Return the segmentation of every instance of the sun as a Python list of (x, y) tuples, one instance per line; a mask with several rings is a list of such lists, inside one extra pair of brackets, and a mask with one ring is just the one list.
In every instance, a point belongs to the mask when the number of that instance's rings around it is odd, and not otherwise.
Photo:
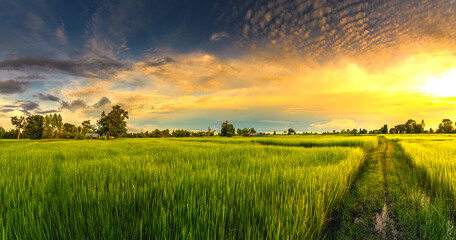
[(433, 77), (429, 78), (426, 80), (426, 84), (419, 90), (422, 92), (427, 93), (435, 95), (442, 97), (455, 97), (456, 95), (456, 69), (448, 72), (444, 73), (438, 77)]

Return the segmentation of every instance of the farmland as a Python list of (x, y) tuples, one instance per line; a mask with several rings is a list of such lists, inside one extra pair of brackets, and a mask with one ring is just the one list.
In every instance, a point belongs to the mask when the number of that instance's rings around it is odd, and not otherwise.
[(323, 239), (409, 238), (428, 239), (433, 237), (450, 239), (454, 237), (453, 222), (456, 165), (451, 161), (456, 153), (453, 137), (444, 135), (435, 137), (391, 135), (386, 137), (366, 136), (272, 136), (260, 138), (222, 137), (151, 139), (121, 139), (114, 141), (56, 141), (6, 140), (0, 141), (0, 231), (2, 239), (110, 239), (114, 238), (131, 239)]

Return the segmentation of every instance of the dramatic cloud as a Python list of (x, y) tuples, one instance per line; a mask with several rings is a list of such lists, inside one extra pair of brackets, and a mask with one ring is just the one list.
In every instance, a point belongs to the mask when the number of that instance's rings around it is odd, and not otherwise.
[(74, 110), (82, 109), (87, 107), (87, 104), (85, 100), (81, 99), (77, 99), (70, 102), (64, 101), (61, 102), (61, 109), (67, 109), (71, 111), (76, 111)]
[(32, 96), (36, 97), (41, 100), (46, 101), (52, 101), (56, 102), (60, 101), (60, 98), (59, 98), (55, 96), (50, 94), (45, 94), (39, 93), (36, 95), (34, 95)]
[(11, 109), (17, 110), (22, 112), (26, 115), (30, 115), (33, 114), (29, 111), (37, 110), (39, 108), (39, 104), (35, 102), (27, 100), (20, 100), (15, 102), (16, 105), (4, 105), (4, 107), (7, 107)]
[(11, 94), (24, 93), (28, 88), (31, 84), (32, 83), (25, 81), (11, 80), (8, 80), (4, 81), (0, 81), (0, 94)]
[(106, 97), (102, 97), (98, 102), (93, 105), (93, 107), (98, 108), (100, 108), (106, 106), (106, 105), (111, 103), (111, 101)]
[(62, 73), (75, 76), (84, 77), (107, 77), (113, 75), (117, 70), (124, 69), (127, 65), (115, 60), (106, 58), (102, 59), (82, 60), (84, 59), (74, 60), (57, 60), (48, 58), (30, 57), (26, 57), (22, 58), (12, 59), (1, 61), (0, 64), (0, 70), (10, 70), (33, 71), (40, 71), (48, 73)]
[(225, 32), (219, 32), (217, 33), (213, 33), (210, 38), (210, 41), (219, 41), (225, 38), (229, 38), (231, 36)]

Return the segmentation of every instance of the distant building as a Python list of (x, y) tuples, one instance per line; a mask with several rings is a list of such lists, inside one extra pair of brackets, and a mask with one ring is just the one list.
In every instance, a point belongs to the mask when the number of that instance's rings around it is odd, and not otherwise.
[(86, 133), (86, 138), (91, 139), (98, 139), (99, 138), (99, 134), (97, 133)]
[(249, 136), (251, 137), (260, 136), (258, 137), (263, 137), (264, 135), (264, 133), (250, 133)]

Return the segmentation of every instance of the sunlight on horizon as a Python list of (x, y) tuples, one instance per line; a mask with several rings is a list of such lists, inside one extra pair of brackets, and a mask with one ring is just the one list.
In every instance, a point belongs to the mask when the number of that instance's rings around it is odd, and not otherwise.
[(436, 77), (432, 77), (426, 80), (427, 81), (425, 85), (419, 90), (422, 92), (427, 93), (435, 95), (442, 97), (455, 97), (456, 95), (456, 69), (448, 72), (444, 73), (440, 76)]

